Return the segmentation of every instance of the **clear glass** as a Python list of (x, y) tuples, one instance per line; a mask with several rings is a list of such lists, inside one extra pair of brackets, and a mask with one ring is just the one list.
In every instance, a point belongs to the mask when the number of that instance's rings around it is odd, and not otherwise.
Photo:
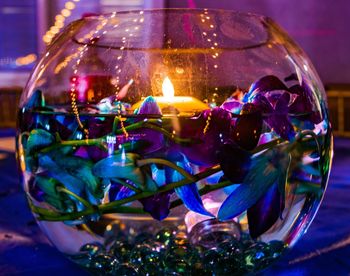
[(97, 273), (131, 274), (135, 273), (153, 275), (161, 273), (176, 275), (206, 274), (227, 275), (257, 272), (277, 259), (303, 235), (317, 212), (327, 184), (332, 158), (332, 138), (324, 89), (312, 65), (304, 53), (271, 19), (257, 15), (217, 10), (166, 9), (162, 10), (134, 11), (87, 17), (72, 23), (55, 39), (35, 69), (22, 96), (19, 108), (18, 135), (18, 154), (23, 176), (23, 184), (31, 209), (41, 228), (56, 247), (76, 262)]

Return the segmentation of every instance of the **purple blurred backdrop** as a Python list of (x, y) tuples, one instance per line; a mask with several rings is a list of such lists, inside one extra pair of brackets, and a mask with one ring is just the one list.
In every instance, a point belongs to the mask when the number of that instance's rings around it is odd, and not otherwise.
[(303, 48), (310, 58), (315, 66), (322, 80), (325, 84), (334, 83), (350, 83), (350, 25), (348, 21), (350, 18), (350, 0), (253, 0), (175, 0), (168, 0), (167, 6), (173, 8), (190, 7), (224, 9), (243, 11), (261, 14), (271, 17), (273, 19), (288, 32), (293, 39)]

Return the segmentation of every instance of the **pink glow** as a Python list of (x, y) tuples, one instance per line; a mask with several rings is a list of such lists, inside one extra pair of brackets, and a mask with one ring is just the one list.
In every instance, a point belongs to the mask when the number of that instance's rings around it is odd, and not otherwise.
[(194, 0), (188, 0), (188, 7), (191, 8), (196, 8), (196, 4), (195, 4)]

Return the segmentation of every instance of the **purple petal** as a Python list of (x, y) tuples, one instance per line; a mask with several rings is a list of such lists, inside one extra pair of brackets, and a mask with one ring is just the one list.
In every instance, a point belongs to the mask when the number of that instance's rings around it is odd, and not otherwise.
[(218, 152), (218, 157), (220, 161), (220, 165), (225, 177), (233, 183), (242, 183), (242, 182), (249, 171), (251, 162), (251, 154), (248, 152), (239, 148), (231, 143), (226, 143), (228, 144), (223, 145)]
[(183, 146), (181, 147), (181, 151), (185, 154), (189, 161), (197, 165), (210, 166), (214, 165), (218, 163), (216, 153), (220, 146), (229, 140), (231, 134), (230, 132), (232, 120), (231, 114), (227, 111), (219, 107), (211, 110), (205, 110), (198, 119), (195, 120), (189, 125), (190, 120), (185, 120), (181, 126), (181, 137), (192, 138), (201, 141), (200, 143), (189, 146), (191, 147)]
[(82, 146), (80, 147), (79, 147), (77, 151), (74, 154), (74, 156), (80, 157), (85, 159), (89, 158), (89, 154), (87, 148), (87, 147)]
[(108, 192), (109, 194), (109, 196), (110, 202), (123, 199), (131, 196), (135, 194), (136, 193), (132, 190), (120, 184), (116, 181), (111, 181), (111, 185)]
[(290, 100), (290, 94), (286, 92), (279, 96), (278, 100), (277, 101), (275, 106), (275, 110), (278, 112), (287, 114), (288, 112), (288, 107)]
[(73, 117), (59, 115), (57, 116), (53, 116), (55, 117), (49, 119), (50, 131), (53, 133), (59, 133), (60, 137), (64, 140), (66, 140), (70, 138), (73, 133), (77, 130), (78, 126), (76, 119)]
[(285, 90), (287, 91), (288, 89), (282, 81), (278, 78), (277, 77), (272, 75), (268, 75), (260, 79), (251, 85), (251, 86), (247, 94), (246, 93), (243, 99), (243, 102), (249, 102), (257, 95), (262, 92), (266, 92), (278, 90)]
[[(235, 217), (250, 208), (264, 196), (271, 186), (276, 185), (277, 182), (281, 181), (285, 181), (284, 177), (290, 163), (289, 155), (279, 148), (274, 148), (252, 158), (251, 167), (242, 184), (237, 187), (224, 201), (219, 210), (218, 217), (221, 220), (227, 220)], [(265, 170), (268, 166), (269, 170)]]
[(119, 200), (130, 197), (131, 196), (135, 194), (136, 193), (132, 190), (124, 186), (122, 186), (117, 194), (115, 198), (115, 200)]
[[(214, 216), (206, 210), (203, 204), (201, 197), (200, 197), (196, 183), (192, 183), (175, 189), (177, 195), (183, 202), (186, 207), (190, 210), (206, 216)], [(185, 178), (181, 174), (174, 170), (170, 169), (171, 171), (166, 174), (167, 179), (167, 183), (175, 182), (180, 181)], [(188, 172), (192, 174), (190, 165), (186, 161), (183, 157), (183, 162), (177, 162), (176, 164), (184, 169)]]
[(320, 112), (316, 111), (313, 110), (313, 104), (314, 100), (312, 98), (313, 93), (312, 92), (305, 84), (303, 81), (302, 85), (297, 84), (289, 88), (290, 92), (293, 94), (297, 95), (297, 96), (292, 104), (291, 104), (289, 108), (289, 112), (297, 115), (300, 114), (306, 114), (303, 116), (298, 116), (298, 119), (305, 120), (309, 120), (315, 124), (319, 124), (322, 120)]
[(273, 113), (269, 115), (266, 121), (273, 130), (280, 136), (284, 139), (288, 140), (292, 140), (295, 136), (295, 132), (293, 126), (290, 121), (288, 114), (288, 105), (290, 100), (290, 96), (289, 93), (283, 93), (279, 98), (276, 103), (275, 109)]
[(226, 101), (221, 105), (221, 109), (222, 108), (230, 112), (235, 114), (239, 114), (242, 108), (243, 104), (241, 102), (234, 99), (231, 99)]
[(28, 183), (28, 191), (29, 193), (33, 198), (39, 202), (40, 202), (44, 201), (45, 197), (45, 194), (36, 183), (35, 180), (35, 178), (30, 178), (29, 182)]
[(97, 146), (91, 146), (87, 147), (87, 149), (89, 158), (93, 160), (95, 162), (100, 161), (102, 159), (107, 158), (108, 154), (107, 151), (103, 150)]
[[(148, 142), (149, 142), (149, 146), (144, 149), (139, 151), (140, 154), (149, 154), (156, 151), (160, 149), (164, 146), (164, 141), (163, 134), (157, 131), (152, 130), (150, 129), (144, 128), (142, 131), (142, 135), (144, 136), (140, 137)], [(151, 96), (149, 96), (144, 100), (139, 109), (137, 113), (137, 114), (142, 115), (161, 115), (162, 113), (155, 99)], [(135, 131), (132, 131), (131, 134), (140, 134), (139, 130)]]
[(162, 114), (161, 110), (153, 96), (147, 96), (149, 97), (145, 98), (140, 107), (137, 113), (138, 114), (145, 114), (160, 115)]
[(291, 123), (288, 115), (280, 114), (271, 114), (266, 120), (267, 124), (282, 138), (289, 141), (293, 140), (295, 136), (295, 132), (292, 124)]
[(252, 238), (256, 238), (271, 228), (275, 224), (279, 217), (281, 212), (281, 198), (277, 184), (275, 184), (269, 188), (265, 195), (258, 200), (255, 204), (248, 209), (247, 214), (249, 227), (249, 231)]
[(104, 118), (94, 118), (86, 119), (88, 123), (89, 137), (90, 138), (99, 138), (106, 135), (111, 133), (112, 131), (114, 117), (106, 117)]
[(271, 104), (267, 98), (264, 96), (259, 94), (257, 95), (256, 95), (252, 101), (252, 103), (256, 106), (256, 110), (258, 110), (263, 113), (268, 113), (266, 114), (273, 112), (273, 108)]
[(288, 90), (284, 83), (278, 78), (276, 76), (272, 75), (268, 75), (264, 77), (263, 77), (254, 83), (251, 86), (249, 91), (253, 91), (257, 89), (260, 91), (264, 91), (283, 90)]
[(178, 196), (183, 202), (186, 207), (190, 210), (200, 214), (213, 217), (213, 215), (205, 209), (201, 198), (198, 191), (197, 184), (193, 183), (175, 189), (176, 193)]
[(242, 110), (243, 114), (238, 118), (236, 122), (232, 133), (232, 137), (235, 142), (242, 148), (246, 150), (250, 150), (254, 149), (257, 145), (259, 140), (262, 129), (262, 125), (263, 121), (261, 113), (256, 111), (256, 109), (253, 104), (248, 103), (244, 105)]
[(160, 221), (164, 219), (169, 215), (170, 209), (170, 200), (171, 192), (166, 192), (164, 193), (159, 193), (153, 196), (148, 197), (140, 200), (143, 206), (144, 211), (149, 213), (152, 217)]

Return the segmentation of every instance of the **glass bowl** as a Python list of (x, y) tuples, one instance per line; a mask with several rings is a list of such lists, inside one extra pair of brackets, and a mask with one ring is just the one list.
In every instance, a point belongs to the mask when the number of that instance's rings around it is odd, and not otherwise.
[(70, 24), (51, 44), (31, 75), (20, 102), (18, 125), (17, 148), (24, 186), (30, 207), (41, 228), (58, 250), (94, 273), (123, 275), (146, 274), (196, 275), (201, 274), (229, 275), (256, 272), (267, 267), (304, 234), (316, 213), (326, 188), (332, 159), (332, 138), (324, 89), (315, 70), (303, 51), (271, 19), (258, 15), (218, 10), (165, 9), (114, 13), (106, 15), (86, 17)]

